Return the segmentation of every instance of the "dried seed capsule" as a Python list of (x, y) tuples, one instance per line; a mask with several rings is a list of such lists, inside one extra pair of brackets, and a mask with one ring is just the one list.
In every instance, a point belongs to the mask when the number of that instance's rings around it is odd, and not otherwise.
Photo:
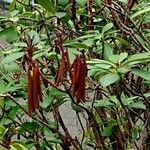
[(38, 77), (38, 81), (37, 79), (38, 83), (37, 82), (38, 86), (37, 84), (38, 89), (38, 93), (39, 99), (42, 103), (43, 99), (42, 101), (42, 94), (41, 85), (40, 76), (39, 67), (38, 70), (39, 74)]
[(33, 70), (33, 96), (35, 109), (38, 109), (39, 107), (39, 86), (38, 88), (39, 84), (38, 81), (39, 83), (39, 70), (37, 65), (36, 64)]
[(131, 10), (136, 2), (136, 0), (128, 0), (128, 9)]
[(79, 77), (80, 66), (80, 62), (78, 56), (77, 56), (74, 61), (73, 64), (73, 71), (72, 84), (72, 91), (74, 96), (75, 96), (77, 91), (78, 85), (78, 77), (79, 79), (78, 75)]
[(77, 93), (77, 103), (80, 103), (81, 101), (81, 100), (85, 102), (85, 84), (86, 70), (86, 64), (85, 64), (83, 59), (82, 58), (81, 69), (80, 67), (80, 72), (79, 77), (80, 75), (79, 82), (78, 80), (79, 85)]
[(31, 75), (29, 68), (28, 71), (28, 112), (30, 117), (33, 111), (34, 113), (35, 109), (34, 111), (34, 106), (33, 93), (33, 79)]

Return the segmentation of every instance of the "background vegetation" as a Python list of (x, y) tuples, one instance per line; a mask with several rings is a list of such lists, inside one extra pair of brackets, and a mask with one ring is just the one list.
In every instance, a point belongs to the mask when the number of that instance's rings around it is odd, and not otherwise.
[[(1, 149), (22, 150), (30, 149), (45, 150), (68, 149), (85, 150), (93, 149), (108, 150), (150, 150), (150, 83), (150, 28), (150, 5), (149, 0), (105, 0), (38, 0), (12, 0), (10, 5), (8, 14), (0, 17), (0, 38), (5, 38), (8, 43), (7, 47), (0, 46), (1, 48), (0, 55), (0, 141)], [(60, 112), (60, 107), (66, 103), (76, 113), (76, 117), (81, 127), (81, 131), (78, 136), (74, 136), (70, 133), (65, 121)], [(6, 8), (4, 4), (1, 6)]]

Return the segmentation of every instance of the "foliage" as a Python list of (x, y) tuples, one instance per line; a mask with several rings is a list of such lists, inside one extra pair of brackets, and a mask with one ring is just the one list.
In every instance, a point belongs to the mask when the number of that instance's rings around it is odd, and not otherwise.
[[(142, 150), (146, 150), (150, 149), (149, 139), (150, 135), (149, 127), (150, 125), (150, 107), (149, 103), (150, 91), (150, 71), (149, 67), (150, 61), (150, 14), (149, 1), (145, 0), (119, 0), (115, 1), (107, 0), (43, 0), (32, 1), (26, 0), (12, 0), (10, 5), (8, 15), (0, 15), (0, 38), (4, 38), (8, 44), (7, 48), (0, 45), (1, 49), (0, 54), (0, 140), (1, 149), (21, 150), (32, 149), (48, 150), (49, 149), (63, 149), (67, 150), (72, 149), (82, 150), (86, 149), (117, 150), (135, 149)], [(77, 122), (80, 126), (80, 134), (74, 136), (67, 125), (66, 121), (63, 117), (61, 109), (66, 104), (76, 115)]]

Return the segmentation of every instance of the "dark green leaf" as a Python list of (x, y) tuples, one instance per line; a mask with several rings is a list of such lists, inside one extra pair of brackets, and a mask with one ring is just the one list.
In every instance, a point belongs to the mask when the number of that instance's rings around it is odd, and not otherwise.
[(71, 101), (71, 105), (73, 109), (74, 110), (79, 113), (83, 111), (83, 108), (80, 106), (72, 102)]
[(26, 133), (26, 131), (30, 132), (34, 132), (39, 129), (40, 126), (39, 125), (37, 122), (24, 122), (22, 125), (22, 129), (21, 127), (20, 131), (25, 131)]
[(102, 136), (106, 136), (107, 137), (111, 136), (113, 131), (113, 127), (111, 126), (107, 126), (109, 127), (105, 127), (102, 133)]
[(55, 7), (52, 1), (50, 0), (37, 0), (37, 2), (51, 14), (54, 15), (55, 11)]

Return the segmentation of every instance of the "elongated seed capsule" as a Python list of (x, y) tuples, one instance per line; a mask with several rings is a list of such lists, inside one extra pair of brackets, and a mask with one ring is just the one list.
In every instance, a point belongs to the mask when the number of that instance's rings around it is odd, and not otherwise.
[(131, 10), (136, 2), (136, 0), (128, 0), (128, 9)]
[(63, 62), (62, 62), (60, 67), (59, 67), (57, 79), (56, 85), (59, 86), (62, 82), (63, 78), (64, 68), (63, 69), (64, 65), (63, 67)]
[(84, 93), (85, 79), (85, 74), (84, 70), (85, 72), (84, 68), (84, 64), (85, 63), (81, 62), (80, 72), (79, 75), (80, 77), (78, 81), (78, 86), (79, 84), (77, 91), (77, 98), (76, 96), (77, 100), (77, 103), (80, 103), (83, 97), (83, 94), (86, 94)]
[(70, 67), (70, 61), (69, 56), (68, 49), (67, 49), (64, 55), (65, 55), (65, 61), (66, 59), (65, 65), (67, 69), (67, 72)]
[(33, 81), (29, 68), (28, 71), (28, 113), (30, 117), (33, 111), (34, 113), (35, 109), (34, 111), (34, 106), (33, 93)]
[(38, 82), (39, 78), (39, 71), (37, 66), (35, 66), (33, 70), (33, 96), (35, 109), (38, 109), (39, 107), (39, 91), (38, 84), (39, 80)]
[(77, 77), (77, 71), (78, 63), (78, 59), (76, 58), (73, 63), (73, 71), (72, 84), (72, 92), (75, 97), (77, 89), (76, 83)]
[(39, 73), (38, 77), (38, 81), (37, 79), (38, 83), (37, 82), (38, 86), (37, 84), (38, 89), (38, 93), (39, 99), (42, 103), (43, 99), (42, 101), (42, 91), (41, 86), (40, 75), (39, 68), (37, 68), (38, 70), (38, 75)]
[(62, 49), (62, 58), (60, 66), (58, 72), (57, 79), (56, 86), (58, 86), (62, 83), (63, 79), (64, 70), (65, 60), (64, 56), (64, 52)]
[(85, 96), (85, 89), (86, 83), (85, 85), (87, 74), (87, 67), (85, 59), (83, 61), (83, 74), (84, 78), (83, 81), (84, 79), (83, 83), (82, 96), (81, 98), (84, 103), (86, 101)]

